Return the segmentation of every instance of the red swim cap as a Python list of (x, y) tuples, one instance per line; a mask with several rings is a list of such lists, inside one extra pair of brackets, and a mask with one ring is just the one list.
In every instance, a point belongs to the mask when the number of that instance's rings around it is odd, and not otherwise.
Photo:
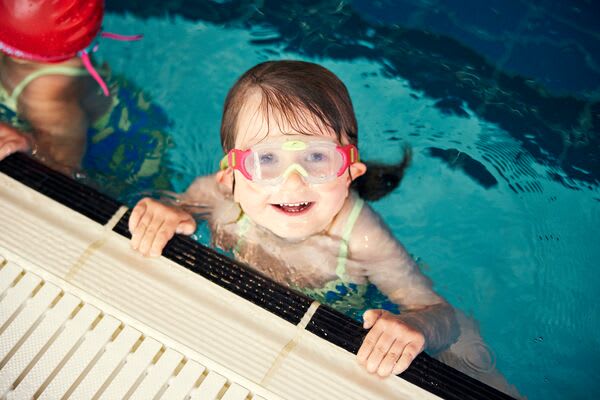
[(0, 0), (0, 50), (11, 56), (33, 61), (48, 62), (60, 62), (76, 56), (79, 51), (88, 47), (100, 30), (104, 11), (104, 0)]

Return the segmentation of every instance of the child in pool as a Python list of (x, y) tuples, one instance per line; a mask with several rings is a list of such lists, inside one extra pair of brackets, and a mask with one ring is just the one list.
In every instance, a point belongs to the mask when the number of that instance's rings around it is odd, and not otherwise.
[[(0, 3), (0, 97), (2, 122), (0, 126), (0, 160), (16, 151), (32, 151), (48, 164), (64, 172), (71, 172), (79, 168), (86, 148), (86, 133), (89, 127), (109, 111), (112, 101), (106, 85), (91, 63), (88, 54), (96, 49), (92, 42), (99, 34), (103, 17), (104, 0), (37, 1), (24, 7), (21, 0), (7, 0)], [(138, 38), (103, 33), (102, 36), (126, 40)]]
[[(221, 129), (221, 142), (225, 154), (220, 171), (213, 175), (197, 178), (179, 200), (183, 203), (201, 204), (211, 210), (206, 214), (215, 244), (275, 280), (299, 290), (320, 301), (327, 302), (320, 294), (338, 290), (351, 297), (352, 293), (365, 294), (359, 288), (373, 284), (401, 309), (400, 315), (379, 308), (364, 311), (364, 327), (370, 329), (357, 355), (358, 361), (370, 372), (384, 376), (403, 372), (418, 354), (426, 349), (431, 353), (439, 353), (451, 346), (459, 336), (459, 324), (454, 310), (442, 297), (433, 291), (430, 280), (423, 275), (414, 261), (377, 215), (352, 188), (367, 172), (367, 166), (359, 160), (357, 145), (357, 124), (349, 95), (344, 85), (333, 73), (316, 64), (296, 61), (278, 61), (259, 64), (242, 75), (229, 92), (224, 107)], [(157, 256), (175, 233), (191, 235), (197, 227), (192, 215), (180, 208), (146, 198), (136, 204), (129, 221), (132, 247), (145, 255)], [(489, 354), (475, 354), (462, 342), (460, 350), (467, 354), (468, 362), (487, 373), (493, 370)], [(481, 341), (474, 324), (458, 313), (459, 322), (469, 329), (460, 335), (475, 345)], [(460, 369), (461, 358), (450, 355), (445, 358)], [(406, 155), (401, 170), (408, 164)]]

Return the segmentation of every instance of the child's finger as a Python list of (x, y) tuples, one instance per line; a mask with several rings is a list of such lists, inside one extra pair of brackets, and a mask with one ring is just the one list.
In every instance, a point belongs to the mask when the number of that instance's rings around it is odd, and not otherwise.
[[(140, 242), (138, 250), (144, 255), (146, 256), (150, 255), (150, 251), (155, 240), (157, 234), (162, 227), (164, 220), (161, 215), (153, 214), (152, 218), (149, 224), (146, 226), (144, 234)], [(141, 224), (145, 222), (143, 217)]]
[(379, 309), (371, 309), (364, 312), (363, 317), (363, 328), (366, 329), (370, 329), (375, 323), (383, 314), (385, 310)]
[(159, 228), (155, 236), (149, 252), (149, 255), (153, 257), (157, 257), (161, 255), (162, 251), (166, 245), (169, 240), (174, 236), (177, 224), (177, 221), (165, 221)]
[(420, 352), (419, 346), (413, 342), (409, 342), (403, 350), (401, 355), (393, 370), (393, 374), (396, 375), (401, 373), (405, 371), (409, 366), (414, 359)]
[(380, 337), (383, 333), (383, 329), (379, 326), (375, 326), (366, 336), (357, 354), (357, 359), (359, 363), (363, 365), (367, 365), (367, 361)]
[(140, 217), (137, 223), (132, 232), (131, 247), (136, 250), (139, 250), (142, 242), (146, 235), (147, 227), (151, 224), (153, 216), (151, 210), (146, 209)]
[(406, 342), (396, 339), (385, 356), (378, 369), (377, 374), (383, 377), (389, 376), (392, 372), (398, 361), (406, 345)]
[(194, 233), (196, 229), (196, 222), (192, 219), (187, 219), (187, 220), (179, 222), (179, 223), (176, 228), (176, 232), (177, 234), (190, 235)]
[(383, 360), (385, 356), (389, 351), (395, 341), (395, 337), (389, 334), (384, 332), (379, 338), (377, 342), (374, 346), (371, 353), (368, 358), (366, 368), (368, 372), (373, 373), (377, 372), (380, 368), (380, 365)]
[(145, 201), (143, 200), (139, 201), (133, 209), (128, 222), (129, 231), (133, 234), (137, 228), (141, 217), (145, 212), (147, 208)]

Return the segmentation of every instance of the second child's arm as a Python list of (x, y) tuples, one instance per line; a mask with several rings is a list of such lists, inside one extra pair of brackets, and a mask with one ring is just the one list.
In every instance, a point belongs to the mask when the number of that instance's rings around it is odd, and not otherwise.
[(90, 123), (89, 118), (81, 103), (85, 81), (80, 77), (75, 77), (56, 75), (49, 75), (40, 77), (32, 81), (25, 89), (19, 98), (18, 110), (21, 117), (30, 122), (40, 155), (52, 166), (67, 171), (79, 168), (86, 146), (86, 133)]

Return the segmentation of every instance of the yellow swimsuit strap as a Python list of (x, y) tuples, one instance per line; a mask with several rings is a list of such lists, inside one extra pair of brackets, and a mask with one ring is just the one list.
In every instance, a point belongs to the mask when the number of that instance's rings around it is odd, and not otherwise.
[(32, 73), (23, 79), (14, 89), (10, 97), (10, 101), (14, 104), (16, 104), (19, 97), (22, 92), (26, 87), (30, 83), (34, 80), (42, 76), (49, 75), (83, 76), (89, 74), (85, 68), (72, 67), (64, 66), (52, 66), (37, 70)]

